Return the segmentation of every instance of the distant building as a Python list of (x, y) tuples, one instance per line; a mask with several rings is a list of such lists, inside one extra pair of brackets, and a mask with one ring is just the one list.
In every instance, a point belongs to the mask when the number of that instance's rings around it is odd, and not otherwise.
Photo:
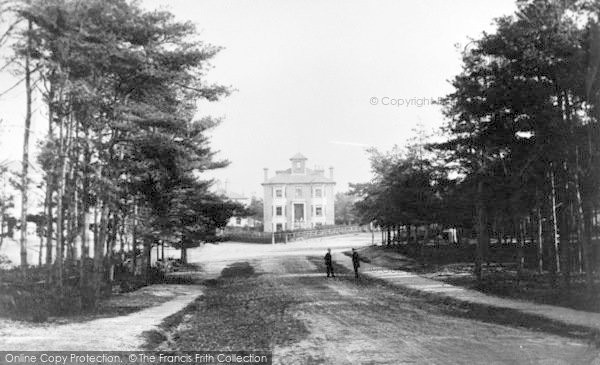
[(233, 192), (225, 192), (224, 194), (227, 198), (227, 199), (240, 204), (244, 206), (248, 206), (250, 203), (251, 199), (248, 197), (244, 195)]
[[(251, 218), (246, 217), (232, 216), (227, 224), (228, 227), (247, 227), (254, 226), (254, 221), (250, 222)], [(228, 200), (238, 203), (244, 206), (244, 207), (248, 207), (250, 203), (250, 198), (241, 194), (233, 192), (228, 192), (225, 194)]]
[(334, 224), (334, 192), (333, 167), (329, 169), (329, 177), (325, 177), (325, 171), (320, 168), (310, 169), (306, 167), (307, 158), (301, 154), (297, 154), (291, 158), (291, 168), (275, 172), (275, 176), (269, 178), (268, 169), (264, 169), (264, 180), (262, 184), (264, 188), (264, 232), (270, 232), (275, 231), (305, 229)]
[[(233, 216), (229, 220), (226, 227), (247, 228), (252, 228), (260, 224), (261, 222), (252, 217), (248, 217)], [(218, 188), (217, 193), (226, 197), (226, 199), (240, 204), (245, 207), (249, 206), (252, 199), (242, 194), (224, 190), (226, 189)]]

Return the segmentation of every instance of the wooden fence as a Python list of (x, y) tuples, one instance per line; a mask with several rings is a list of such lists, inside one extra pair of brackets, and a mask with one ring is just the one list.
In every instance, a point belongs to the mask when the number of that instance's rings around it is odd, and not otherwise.
[(236, 231), (225, 231), (223, 237), (225, 241), (230, 241), (256, 243), (283, 243), (307, 239), (321, 237), (369, 231), (369, 226), (348, 225), (350, 226), (343, 225), (345, 226), (333, 226), (307, 230), (306, 230), (271, 232), (256, 232), (248, 231), (244, 232)]

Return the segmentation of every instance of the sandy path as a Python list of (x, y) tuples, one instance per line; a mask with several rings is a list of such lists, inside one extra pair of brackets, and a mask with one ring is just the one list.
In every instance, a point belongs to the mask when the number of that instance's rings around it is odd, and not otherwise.
[(98, 319), (80, 323), (73, 323), (61, 325), (37, 324), (9, 321), (0, 323), (0, 350), (18, 351), (23, 350), (138, 350), (145, 340), (140, 335), (145, 331), (152, 330), (161, 323), (164, 318), (181, 310), (202, 293), (202, 287), (195, 285), (154, 285), (146, 288), (153, 291), (153, 295), (163, 295), (174, 296), (174, 298), (162, 304), (123, 316)]
[[(181, 310), (202, 293), (201, 286), (185, 285), (154, 285), (143, 289), (153, 291), (154, 295), (174, 296), (174, 298), (162, 304), (127, 315), (109, 318), (104, 318), (78, 323), (58, 324), (54, 323), (38, 324), (0, 319), (0, 350), (133, 350), (139, 350), (144, 341), (140, 334), (156, 327), (167, 317)], [(216, 245), (207, 245), (187, 251), (189, 260), (201, 264), (204, 272), (186, 273), (201, 279), (219, 278), (222, 269), (237, 261), (260, 260), (266, 257), (293, 256), (324, 252), (325, 244), (338, 251), (354, 246), (367, 244), (364, 235), (351, 235), (330, 238), (290, 243), (286, 245), (254, 245), (231, 243)], [(269, 264), (267, 259), (259, 270), (263, 272), (271, 272), (278, 269), (281, 274), (287, 271), (276, 264)]]
[[(320, 258), (328, 247), (332, 248), (335, 261), (350, 260), (340, 252), (350, 247), (358, 247), (370, 244), (370, 235), (361, 234), (290, 243), (286, 245), (248, 245), (232, 243), (205, 247), (197, 251), (196, 261), (208, 263), (213, 275), (228, 264), (238, 261), (246, 261), (253, 265), (263, 279), (284, 290), (286, 294), (297, 298), (300, 303), (290, 309), (295, 317), (303, 321), (311, 333), (306, 338), (287, 346), (275, 346), (274, 351), (274, 364), (280, 364), (485, 364), (600, 364), (599, 349), (585, 342), (546, 333), (465, 318), (463, 314), (453, 315), (431, 304), (405, 295), (400, 291), (378, 284), (362, 284), (354, 280), (352, 274), (338, 275), (338, 279), (325, 279)], [(307, 256), (316, 256), (316, 261), (307, 259)]]
[(277, 257), (254, 261), (252, 265), (264, 272), (262, 277), (299, 299), (300, 304), (291, 308), (293, 315), (302, 320), (311, 333), (302, 340), (287, 346), (277, 346), (274, 350), (275, 364), (512, 364), (595, 364), (600, 361), (598, 349), (583, 342), (550, 334), (474, 320), (441, 312), (438, 308), (381, 285), (356, 283), (352, 274), (338, 275), (338, 279), (326, 279), (321, 271), (305, 257)]

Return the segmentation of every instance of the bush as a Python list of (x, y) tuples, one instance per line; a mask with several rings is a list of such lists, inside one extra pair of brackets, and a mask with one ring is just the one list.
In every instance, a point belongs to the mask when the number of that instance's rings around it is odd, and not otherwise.
[[(16, 319), (39, 321), (44, 321), (50, 316), (74, 315), (86, 311), (94, 310), (96, 303), (95, 291), (92, 285), (80, 286), (80, 269), (75, 261), (66, 261), (63, 268), (63, 283), (62, 288), (58, 287), (56, 273), (52, 267), (30, 267), (24, 270), (18, 268), (7, 270), (0, 270), (0, 313)], [(85, 277), (91, 279), (92, 267), (88, 265), (85, 269)], [(110, 295), (110, 288), (101, 290), (103, 296)]]
[(14, 266), (13, 265), (12, 261), (6, 256), (4, 255), (0, 255), (0, 270), (7, 270)]
[[(62, 316), (75, 315), (96, 310), (98, 302), (96, 290), (93, 284), (93, 261), (89, 258), (84, 264), (83, 280), (86, 285), (81, 285), (81, 269), (78, 262), (72, 261), (65, 262), (63, 274), (63, 285), (60, 289), (56, 284), (55, 270), (51, 267), (30, 267), (25, 270), (17, 268), (6, 270), (0, 270), (0, 314), (17, 319), (37, 321), (44, 321), (51, 316)], [(103, 273), (104, 279), (99, 295), (101, 299), (112, 295), (113, 284), (119, 285), (121, 292), (130, 292), (150, 284), (166, 282), (165, 272), (157, 267), (152, 267), (146, 276), (134, 276), (125, 266), (118, 266), (115, 275), (115, 282), (108, 282), (108, 272)]]
[(61, 289), (55, 286), (49, 286), (45, 284), (23, 282), (7, 284), (3, 282), (0, 298), (0, 312), (13, 318), (27, 320), (31, 320), (37, 322), (45, 321), (50, 316), (58, 315), (75, 314), (80, 313), (82, 309), (82, 297), (80, 288), (71, 286), (65, 286)]

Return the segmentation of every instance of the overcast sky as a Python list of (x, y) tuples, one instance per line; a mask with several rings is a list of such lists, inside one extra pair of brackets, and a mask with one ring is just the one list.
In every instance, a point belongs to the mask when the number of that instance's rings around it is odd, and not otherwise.
[[(284, 1), (176, 0), (170, 1), (146, 0), (142, 3), (148, 8), (162, 7), (171, 10), (179, 20), (189, 20), (196, 23), (204, 41), (224, 48), (214, 60), (208, 79), (233, 87), (236, 91), (229, 97), (217, 103), (202, 103), (199, 116), (210, 115), (224, 118), (223, 123), (211, 132), (213, 148), (222, 152), (218, 155), (231, 161), (230, 166), (210, 175), (226, 182), (228, 189), (238, 193), (262, 195), (263, 168), (268, 167), (271, 171), (289, 167), (289, 158), (299, 151), (308, 158), (308, 166), (334, 167), (338, 191), (347, 190), (348, 182), (365, 182), (371, 177), (366, 147), (372, 146), (385, 150), (404, 143), (419, 122), (431, 130), (442, 125), (443, 119), (438, 107), (429, 103), (429, 99), (442, 96), (451, 91), (449, 80), (460, 71), (460, 54), (457, 48), (465, 47), (471, 38), (479, 36), (483, 30), (491, 31), (493, 18), (514, 12), (514, 0), (326, 1)], [(18, 89), (0, 98), (1, 138), (1, 159), (20, 161), (23, 119), (25, 107), (22, 90)], [(0, 84), (3, 90), (11, 85), (10, 75), (0, 75)], [(37, 114), (33, 131), (46, 128), (42, 116)]]

